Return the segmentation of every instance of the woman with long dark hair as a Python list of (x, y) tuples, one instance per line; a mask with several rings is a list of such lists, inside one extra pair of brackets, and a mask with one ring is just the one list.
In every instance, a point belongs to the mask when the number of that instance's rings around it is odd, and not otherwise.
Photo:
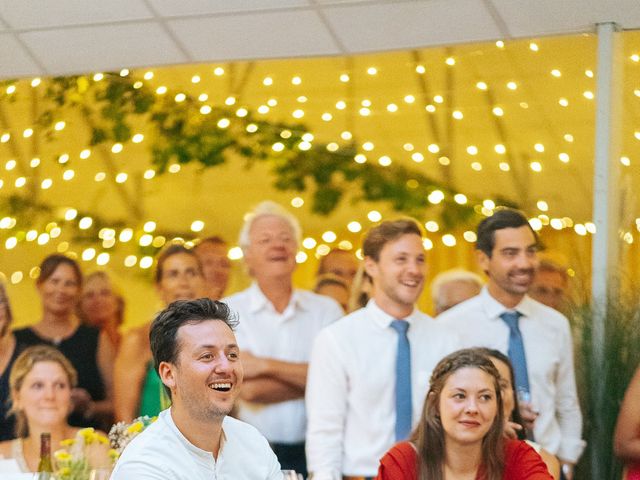
[(63, 255), (55, 254), (45, 258), (40, 266), (40, 274), (36, 284), (42, 305), (42, 319), (34, 325), (14, 331), (15, 338), (25, 346), (39, 345), (43, 344), (55, 347), (69, 360), (78, 373), (78, 386), (72, 390), (73, 409), (70, 419), (70, 425), (102, 427), (109, 425), (112, 417), (112, 373), (114, 354), (111, 343), (105, 333), (101, 334), (98, 329), (81, 324), (75, 313), (77, 303), (80, 297), (82, 284), (82, 273), (76, 261)]
[(409, 442), (402, 442), (393, 447), (382, 459), (377, 479), (382, 480), (552, 480), (540, 456), (527, 443), (517, 440), (505, 439), (503, 434), (504, 418), (500, 384), (500, 375), (489, 358), (476, 349), (465, 349), (453, 353), (441, 360), (434, 370), (420, 421)]

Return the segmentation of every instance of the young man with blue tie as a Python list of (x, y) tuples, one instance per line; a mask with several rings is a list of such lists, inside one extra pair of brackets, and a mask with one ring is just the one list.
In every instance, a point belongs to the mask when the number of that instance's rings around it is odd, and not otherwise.
[(568, 321), (562, 314), (530, 298), (527, 293), (532, 283), (538, 263), (537, 252), (539, 247), (538, 238), (523, 213), (513, 209), (501, 208), (478, 225), (476, 247), (479, 265), (488, 277), (488, 282), (479, 295), (456, 306), (437, 317), (437, 321), (452, 327), (460, 333), (465, 347), (485, 347), (497, 349), (508, 355), (514, 367), (516, 387), (521, 399), (521, 413), (536, 441), (560, 459), (566, 479), (572, 478), (572, 470), (586, 444), (581, 440), (582, 419), (576, 391), (571, 333)]
[(365, 307), (350, 314), (322, 330), (315, 339), (309, 366), (306, 399), (308, 421), (307, 434), (307, 461), (314, 480), (360, 480), (376, 477), (378, 461), (395, 442), (405, 440), (420, 416), (432, 369), (441, 358), (460, 347), (456, 335), (417, 309), (415, 304), (424, 287), (426, 264), (421, 229), (414, 220), (384, 221), (368, 233), (363, 243), (364, 266), (373, 283), (373, 297)]

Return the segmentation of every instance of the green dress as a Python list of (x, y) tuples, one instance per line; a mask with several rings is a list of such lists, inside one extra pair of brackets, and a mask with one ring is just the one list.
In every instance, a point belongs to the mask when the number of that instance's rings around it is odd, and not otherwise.
[(169, 398), (165, 391), (164, 386), (159, 377), (153, 365), (153, 362), (149, 362), (142, 390), (140, 404), (139, 415), (152, 417), (156, 416), (163, 410), (169, 407), (171, 403)]

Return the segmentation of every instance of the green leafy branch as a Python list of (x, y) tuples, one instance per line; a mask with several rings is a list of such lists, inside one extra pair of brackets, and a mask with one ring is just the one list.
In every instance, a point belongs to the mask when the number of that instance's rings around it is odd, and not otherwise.
[[(170, 164), (197, 164), (206, 169), (220, 165), (232, 159), (242, 159), (248, 169), (257, 162), (269, 162), (272, 166), (274, 188), (285, 191), (309, 192), (312, 198), (311, 207), (318, 214), (329, 215), (347, 198), (354, 204), (364, 201), (386, 203), (392, 210), (421, 219), (439, 217), (444, 228), (451, 228), (471, 222), (475, 214), (473, 199), (462, 205), (454, 201), (455, 192), (419, 169), (395, 163), (385, 167), (371, 162), (357, 163), (354, 159), (357, 152), (353, 143), (330, 151), (325, 144), (305, 140), (306, 128), (302, 125), (265, 121), (246, 109), (233, 111), (226, 107), (206, 107), (209, 111), (202, 111), (203, 103), (185, 94), (180, 100), (168, 92), (162, 96), (154, 92), (137, 78), (110, 73), (98, 81), (85, 76), (55, 78), (50, 81), (45, 95), (51, 102), (41, 117), (41, 125), (51, 129), (58, 108), (78, 108), (86, 118), (91, 131), (90, 143), (95, 146), (131, 140), (134, 126), (146, 125), (152, 163), (160, 174), (164, 173)], [(433, 203), (429, 203), (428, 196), (438, 189), (445, 197)]]

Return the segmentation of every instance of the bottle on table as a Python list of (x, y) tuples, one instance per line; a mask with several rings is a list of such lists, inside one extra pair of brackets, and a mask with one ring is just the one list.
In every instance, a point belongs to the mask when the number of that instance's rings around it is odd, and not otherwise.
[(36, 478), (39, 480), (48, 480), (52, 478), (53, 469), (52, 465), (51, 454), (51, 433), (42, 433), (40, 441), (40, 458), (37, 470), (38, 474)]

